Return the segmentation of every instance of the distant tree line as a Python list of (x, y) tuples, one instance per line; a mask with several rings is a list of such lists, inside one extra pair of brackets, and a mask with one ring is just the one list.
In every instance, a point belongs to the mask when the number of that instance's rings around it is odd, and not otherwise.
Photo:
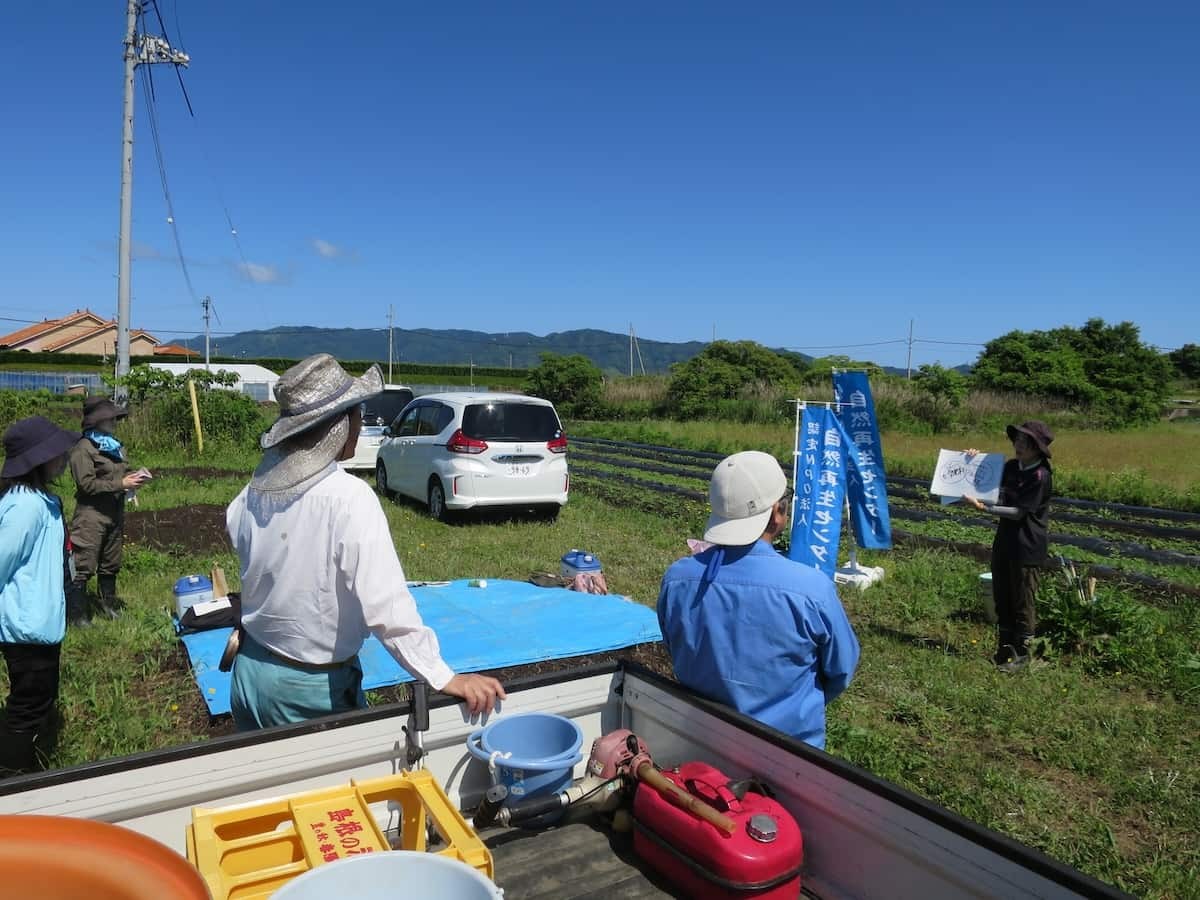
[[(949, 428), (972, 390), (1033, 398), (1086, 415), (1090, 423), (1115, 429), (1154, 421), (1160, 416), (1174, 379), (1200, 377), (1200, 347), (1190, 344), (1166, 355), (1143, 343), (1137, 326), (1128, 322), (1111, 325), (1095, 317), (1080, 327), (1064, 326), (1047, 331), (1012, 331), (987, 343), (969, 374), (935, 364), (920, 366), (910, 383), (898, 376), (888, 375), (875, 363), (834, 356), (810, 360), (795, 354), (774, 352), (752, 341), (714, 341), (695, 357), (673, 365), (664, 392), (638, 409), (640, 415), (749, 421), (775, 419), (789, 410), (788, 398), (810, 399), (815, 391), (828, 391), (832, 368), (866, 369), (876, 383), (900, 383), (910, 388), (906, 410), (880, 410), (919, 419), (934, 431)], [(621, 417), (621, 410), (604, 408), (604, 373), (583, 355), (562, 356), (546, 353), (526, 381), (527, 390), (554, 401), (567, 417)]]

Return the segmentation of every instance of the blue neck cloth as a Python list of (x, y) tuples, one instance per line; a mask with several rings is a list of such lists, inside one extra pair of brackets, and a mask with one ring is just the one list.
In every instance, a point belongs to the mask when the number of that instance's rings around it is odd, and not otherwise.
[(103, 433), (94, 429), (90, 429), (85, 432), (85, 436), (94, 444), (101, 453), (119, 462), (124, 461), (121, 442), (112, 435)]

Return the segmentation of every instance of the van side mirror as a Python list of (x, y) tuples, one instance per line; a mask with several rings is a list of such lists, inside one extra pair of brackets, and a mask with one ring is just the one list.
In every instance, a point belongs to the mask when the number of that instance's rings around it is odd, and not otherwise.
[(392, 437), (392, 432), (391, 425), (387, 425), (383, 427), (382, 435), (386, 438)]

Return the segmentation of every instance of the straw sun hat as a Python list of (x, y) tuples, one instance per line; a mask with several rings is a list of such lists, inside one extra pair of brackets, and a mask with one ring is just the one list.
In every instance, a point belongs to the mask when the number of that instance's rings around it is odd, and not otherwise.
[[(351, 377), (330, 354), (319, 353), (302, 360), (283, 374), (275, 386), (275, 393), (280, 409), (279, 418), (259, 441), (265, 453), (251, 480), (251, 487), (261, 491), (279, 491), (292, 488), (320, 472), (336, 460), (349, 437), (349, 421), (345, 412), (382, 392), (384, 383), (380, 366), (374, 365), (360, 378)], [(341, 417), (337, 424), (327, 430), (316, 428), (334, 417)]]

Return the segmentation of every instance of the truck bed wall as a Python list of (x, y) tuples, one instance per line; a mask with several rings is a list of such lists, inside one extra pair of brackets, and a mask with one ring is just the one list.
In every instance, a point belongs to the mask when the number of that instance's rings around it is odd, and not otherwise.
[[(1119, 891), (836, 759), (775, 732), (634, 666), (571, 676), (548, 676), (511, 689), (503, 712), (547, 711), (571, 717), (582, 728), (584, 756), (596, 736), (626, 726), (642, 737), (661, 766), (703, 759), (735, 777), (754, 775), (770, 784), (804, 830), (806, 890), (826, 899), (932, 897), (1023, 898), (1124, 897)], [(321, 723), (289, 727), (0, 782), (0, 813), (34, 813), (88, 817), (129, 827), (184, 853), (184, 837), (193, 806), (224, 807), (395, 773), (405, 760), (404, 709), (394, 706), (347, 714)], [(461, 808), (472, 809), (490, 782), (487, 767), (466, 753), (465, 740), (479, 724), (465, 720), (460, 707), (444, 701), (430, 709), (430, 730), (424, 735), (425, 764)], [(385, 830), (397, 826), (396, 812), (383, 807), (372, 810)]]

